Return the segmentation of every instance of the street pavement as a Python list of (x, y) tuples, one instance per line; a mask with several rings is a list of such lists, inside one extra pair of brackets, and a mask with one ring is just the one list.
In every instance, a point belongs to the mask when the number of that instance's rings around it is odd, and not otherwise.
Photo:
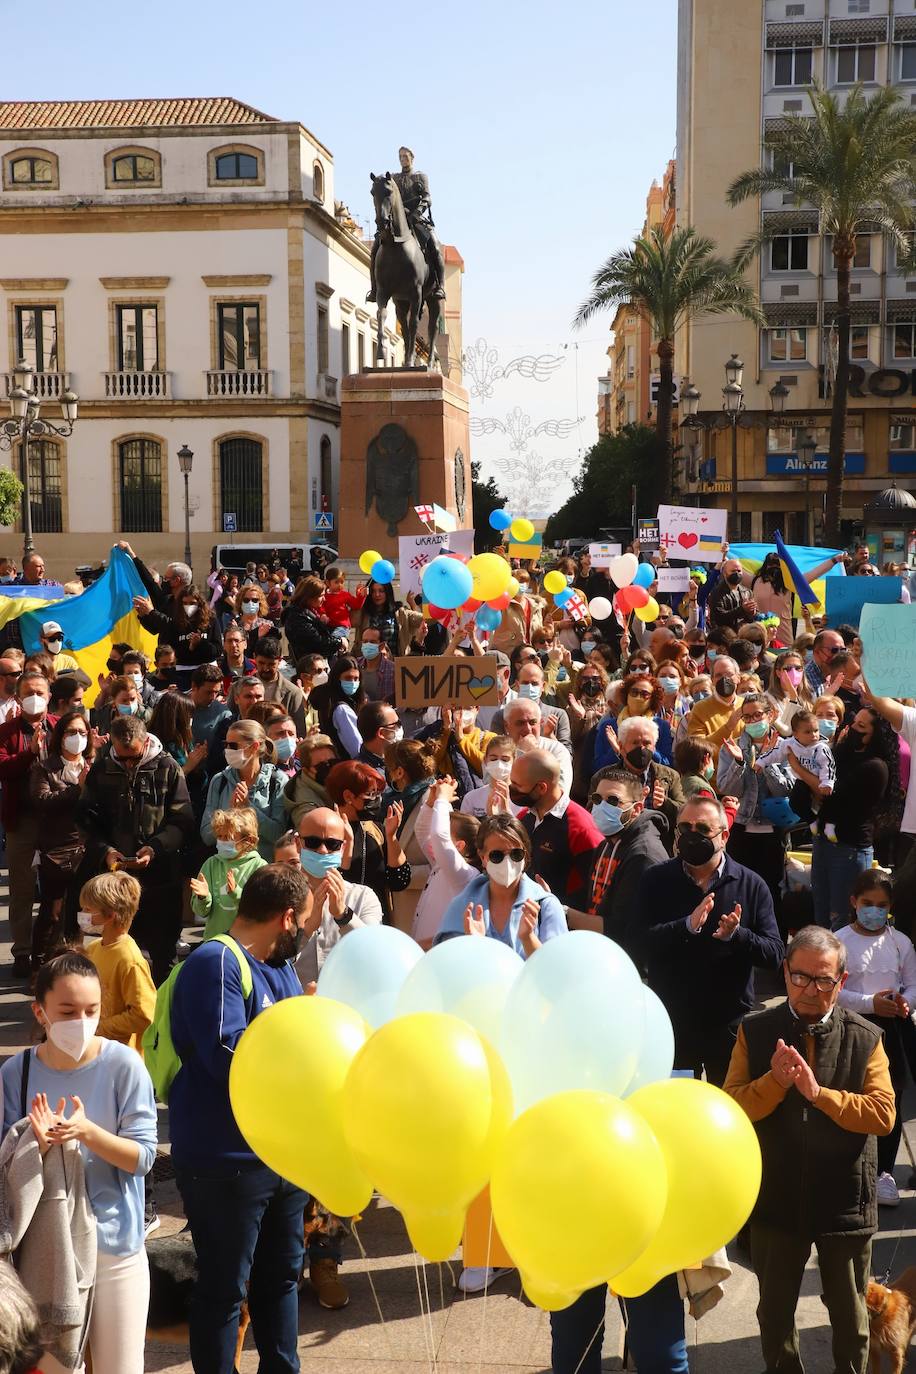
[[(458, 1254), (449, 1265), (426, 1265), (412, 1252), (400, 1215), (383, 1200), (375, 1199), (358, 1228), (364, 1256), (353, 1238), (347, 1241), (343, 1274), (351, 1295), (350, 1305), (338, 1314), (321, 1310), (305, 1284), (300, 1301), (300, 1353), (303, 1369), (329, 1374), (414, 1374), (435, 1370), (442, 1374), (477, 1374), (497, 1370), (515, 1374), (539, 1374), (550, 1369), (549, 1317), (522, 1298), (517, 1274), (502, 1278), (489, 1294), (464, 1297), (454, 1286), (461, 1268)], [(759, 1374), (762, 1364), (755, 1316), (757, 1283), (739, 1254), (730, 1250), (734, 1272), (717, 1307), (698, 1322), (686, 1318), (692, 1374)], [(895, 1170), (903, 1199), (897, 1210), (881, 1209), (882, 1229), (875, 1243), (873, 1271), (881, 1277), (888, 1268), (894, 1275), (916, 1260), (916, 1194), (906, 1189), (911, 1167), (904, 1140)], [(5, 977), (9, 957), (6, 872), (0, 870), (0, 1062), (29, 1043), (33, 1023), (28, 996)], [(832, 1369), (829, 1332), (814, 1258), (806, 1271), (798, 1313), (803, 1358), (809, 1371)], [(159, 1374), (192, 1374), (186, 1346), (149, 1341), (145, 1370)], [(156, 1188), (163, 1235), (180, 1230), (183, 1224), (175, 1182), (167, 1177)], [(622, 1326), (616, 1302), (608, 1301), (604, 1370), (621, 1369)], [(563, 1226), (562, 1208), (555, 1213), (550, 1197), (531, 1199), (543, 1211), (544, 1226)], [(167, 1113), (161, 1113), (159, 1173), (168, 1174)], [(239, 1374), (255, 1374), (259, 1360), (249, 1333)], [(908, 1104), (908, 1121), (916, 1108), (916, 1098)]]

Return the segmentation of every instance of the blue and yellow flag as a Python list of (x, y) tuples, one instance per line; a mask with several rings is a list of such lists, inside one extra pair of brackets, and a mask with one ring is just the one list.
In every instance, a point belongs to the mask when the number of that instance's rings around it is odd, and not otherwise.
[(774, 539), (781, 566), (783, 579), (787, 586), (794, 591), (802, 605), (810, 606), (819, 604), (819, 599), (809, 584), (791, 555), (782, 538), (780, 530), (775, 530)]
[(0, 626), (15, 618), (20, 618), (23, 645), (27, 652), (36, 652), (41, 648), (39, 637), (42, 623), (52, 618), (63, 628), (63, 650), (71, 654), (90, 679), (91, 686), (85, 692), (85, 702), (91, 706), (97, 692), (97, 676), (107, 673), (107, 662), (113, 642), (125, 642), (141, 650), (151, 659), (158, 638), (143, 629), (133, 609), (133, 597), (147, 593), (131, 558), (123, 550), (112, 548), (108, 567), (101, 577), (80, 595), (60, 601), (49, 602), (39, 597), (0, 597)]

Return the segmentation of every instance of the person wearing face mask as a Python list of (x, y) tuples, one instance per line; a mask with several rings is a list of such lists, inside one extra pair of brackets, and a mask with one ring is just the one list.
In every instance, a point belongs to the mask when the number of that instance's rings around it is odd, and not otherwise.
[(330, 771), (340, 758), (330, 737), (319, 734), (314, 734), (299, 742), (297, 749), (300, 766), (299, 772), (286, 783), (283, 795), (284, 807), (293, 826), (297, 825), (300, 818), (307, 810), (332, 805), (325, 785)]
[(363, 741), (358, 729), (358, 713), (367, 700), (362, 684), (358, 660), (350, 655), (340, 655), (332, 664), (327, 688), (323, 691), (318, 711), (322, 732), (332, 738), (340, 754), (353, 758), (357, 757)]
[(66, 908), (85, 849), (83, 837), (76, 825), (76, 813), (83, 785), (95, 757), (92, 733), (82, 712), (69, 711), (59, 718), (50, 734), (46, 758), (36, 763), (29, 773), (29, 791), (32, 808), (38, 822), (39, 879), (41, 900), (33, 931), (31, 957), (33, 969), (44, 963), (66, 929), (73, 924), (72, 919), (65, 923)]
[(383, 811), (396, 803), (402, 808), (396, 835), (411, 871), (410, 887), (392, 893), (392, 923), (408, 934), (412, 931), (418, 901), (430, 874), (429, 861), (416, 833), (421, 807), (435, 781), (436, 767), (434, 745), (415, 739), (406, 739), (386, 745), (384, 759), (389, 787), (381, 799)]
[(645, 872), (639, 890), (634, 935), (646, 958), (649, 984), (667, 1007), (675, 1034), (675, 1068), (689, 1069), (720, 1087), (724, 1081), (739, 1025), (754, 1003), (754, 968), (778, 969), (783, 957), (783, 943), (776, 925), (772, 897), (761, 876), (732, 859), (725, 850), (728, 835), (727, 816), (719, 800), (697, 796), (680, 807), (676, 827), (676, 857)]
[(143, 706), (139, 692), (132, 677), (125, 675), (117, 675), (110, 683), (105, 704), (90, 711), (90, 718), (94, 729), (102, 736), (109, 734), (111, 722), (119, 716), (134, 716), (148, 724), (153, 710)]
[(653, 721), (657, 730), (657, 743), (654, 751), (659, 761), (670, 766), (673, 754), (674, 734), (671, 725), (662, 713), (663, 693), (658, 681), (653, 675), (629, 674), (624, 678), (621, 690), (623, 705), (615, 714), (611, 711), (599, 721), (595, 732), (593, 757), (592, 761), (595, 771), (601, 767), (614, 766), (620, 762), (621, 756), (618, 739), (620, 729), (628, 719)]
[(352, 835), (352, 847), (344, 857), (341, 874), (346, 880), (371, 888), (380, 902), (384, 924), (392, 924), (392, 893), (406, 890), (410, 886), (411, 869), (397, 836), (403, 810), (397, 802), (383, 809), (382, 800), (386, 781), (381, 771), (358, 761), (346, 761), (332, 766), (327, 776), (326, 790), (330, 805), (335, 806), (350, 824)]
[(619, 767), (599, 770), (590, 781), (589, 795), (591, 819), (603, 838), (602, 843), (578, 861), (584, 877), (583, 886), (573, 906), (567, 907), (567, 922), (571, 930), (586, 929), (602, 933), (619, 943), (635, 960), (641, 952), (631, 929), (636, 908), (636, 900), (643, 874), (654, 865), (667, 862), (669, 855), (665, 842), (670, 828), (661, 813), (645, 810), (645, 803), (648, 789), (632, 772)]
[[(97, 1228), (89, 1250), (80, 1254), (79, 1263), (95, 1274), (87, 1332), (96, 1374), (143, 1374), (145, 1327), (149, 1296), (149, 1271), (144, 1242), (144, 1179), (156, 1158), (157, 1118), (151, 1081), (139, 1055), (131, 1047), (97, 1035), (103, 993), (96, 968), (82, 953), (69, 949), (43, 966), (37, 974), (32, 1011), (45, 1036), (40, 1044), (7, 1060), (0, 1072), (3, 1092), (3, 1132), (30, 1133), (49, 1171), (53, 1162), (46, 1157), (52, 1146), (63, 1146), (65, 1156), (76, 1152), (81, 1159), (85, 1191)], [(59, 1286), (47, 1299), (60, 1300)], [(52, 1356), (51, 1369), (63, 1366)], [(48, 1264), (59, 1283), (60, 1271)]]
[(516, 746), (508, 735), (490, 737), (484, 752), (483, 770), (486, 780), (484, 785), (467, 792), (461, 800), (460, 812), (482, 818), (496, 810), (506, 810), (513, 815), (517, 815), (519, 810), (508, 799), (508, 786), (513, 762), (516, 755)]
[(443, 912), (454, 898), (463, 892), (468, 882), (478, 874), (476, 840), (480, 822), (477, 817), (453, 809), (458, 794), (454, 778), (446, 776), (437, 780), (427, 791), (425, 801), (417, 810), (416, 838), (430, 865), (429, 877), (419, 899), (411, 933), (414, 940), (425, 950), (430, 949), (440, 926)]
[(301, 763), (297, 753), (298, 738), (295, 724), (290, 717), (282, 714), (282, 707), (267, 708), (276, 713), (264, 723), (268, 739), (273, 743), (275, 750), (275, 765), (288, 781), (296, 776), (300, 769)]
[(252, 719), (232, 723), (227, 733), (225, 753), (227, 768), (210, 780), (200, 833), (204, 843), (214, 845), (216, 839), (212, 822), (216, 811), (251, 807), (258, 816), (259, 851), (267, 863), (272, 857), (274, 840), (286, 829), (286, 815), (283, 798), (288, 779), (274, 767), (275, 750), (261, 724)]
[[(199, 1269), (189, 1320), (191, 1362), (197, 1370), (232, 1370), (236, 1350), (240, 1304), (247, 1290), (269, 1294), (269, 1302), (253, 1304), (251, 1317), (260, 1356), (266, 1367), (294, 1370), (297, 1364), (298, 1290), (304, 1257), (303, 1217), (308, 1195), (273, 1172), (258, 1159), (236, 1125), (229, 1094), (229, 1071), (237, 1045), (248, 1026), (264, 1010), (303, 991), (292, 962), (302, 941), (302, 928), (314, 905), (306, 874), (281, 864), (269, 864), (254, 874), (245, 885), (228, 938), (235, 949), (218, 940), (203, 942), (188, 956), (174, 982), (170, 1018), (172, 1039), (182, 1065), (168, 1092), (169, 1124), (176, 1178), (193, 1239)], [(251, 978), (250, 996), (243, 991), (240, 960)]]
[(903, 1116), (902, 1095), (907, 1082), (907, 1044), (904, 1031), (916, 1002), (916, 952), (908, 936), (887, 923), (895, 901), (892, 879), (872, 869), (857, 876), (850, 893), (852, 921), (835, 933), (847, 950), (847, 979), (839, 992), (839, 1005), (864, 1017), (883, 1031), (883, 1044), (888, 1057), (890, 1077), (895, 1092), (896, 1120), (890, 1133), (877, 1139), (877, 1200), (879, 1206), (898, 1206), (900, 1199), (893, 1173), (902, 1132)]
[(530, 837), (521, 822), (505, 814), (490, 816), (482, 822), (477, 833), (477, 846), (483, 872), (469, 882), (447, 907), (433, 944), (464, 934), (500, 940), (526, 959), (548, 940), (568, 932), (562, 904), (552, 892), (548, 892), (525, 873), (532, 863)]
[(317, 979), (330, 950), (353, 929), (382, 923), (382, 907), (376, 894), (366, 885), (345, 879), (341, 871), (346, 850), (353, 844), (348, 824), (335, 809), (317, 808), (302, 816), (297, 827), (300, 843), (300, 862), (309, 888), (310, 902), (302, 928), (303, 940), (295, 961), (296, 972), (304, 989), (308, 989)]
[(741, 698), (737, 691), (739, 671), (734, 659), (723, 655), (715, 659), (710, 674), (713, 690), (711, 697), (696, 704), (687, 716), (683, 725), (684, 733), (689, 736), (702, 736), (708, 739), (716, 760), (722, 744), (727, 739), (736, 737), (741, 728)]
[(391, 701), (394, 695), (394, 664), (388, 645), (382, 641), (380, 631), (375, 627), (367, 626), (362, 633), (359, 657), (357, 661), (359, 665), (362, 684), (367, 697), (371, 701)]
[(206, 599), (196, 587), (187, 585), (167, 611), (156, 610), (150, 598), (134, 597), (134, 608), (143, 627), (158, 637), (160, 644), (169, 644), (176, 650), (176, 679), (180, 689), (186, 688), (194, 668), (202, 664), (214, 663), (219, 655), (218, 628), (215, 616)]
[(42, 649), (50, 655), (54, 662), (54, 668), (57, 673), (77, 670), (79, 665), (76, 659), (70, 654), (63, 652), (63, 632), (59, 623), (52, 620), (42, 623), (39, 638)]
[(216, 812), (212, 818), (212, 826), (217, 852), (205, 860), (197, 877), (191, 879), (190, 886), (192, 912), (198, 924), (204, 924), (203, 938), (208, 939), (228, 933), (236, 916), (242, 891), (249, 878), (267, 863), (258, 850), (258, 817), (252, 807)]
[[(572, 744), (569, 715), (565, 709), (548, 705), (543, 701), (545, 682), (544, 672), (536, 658), (526, 662), (520, 661), (515, 680), (515, 699), (526, 700), (536, 704), (542, 718), (542, 733), (554, 739), (571, 754)], [(489, 728), (495, 733), (506, 733), (505, 708), (501, 707), (494, 715)]]
[(395, 708), (383, 701), (369, 701), (360, 710), (357, 717), (357, 727), (363, 743), (357, 756), (357, 760), (379, 770), (384, 770), (384, 752), (387, 745), (401, 740), (405, 735)]
[(618, 725), (619, 734), (615, 736), (619, 761), (611, 766), (621, 767), (638, 778), (647, 790), (645, 806), (647, 810), (661, 813), (667, 821), (667, 843), (671, 845), (678, 810), (685, 800), (679, 775), (674, 768), (658, 762), (656, 757), (659, 738), (659, 726), (652, 717), (629, 717)]
[(609, 685), (609, 677), (603, 665), (596, 661), (586, 663), (579, 669), (574, 686), (567, 699), (567, 713), (569, 717), (574, 766), (571, 796), (581, 803), (587, 798), (590, 775), (589, 766), (594, 753), (595, 736), (599, 723), (606, 713), (605, 694)]
[(592, 851), (601, 844), (603, 838), (587, 810), (572, 800), (564, 789), (558, 760), (538, 749), (518, 752), (512, 765), (508, 793), (513, 806), (521, 808), (519, 819), (531, 838), (531, 872), (545, 881), (550, 890), (563, 901), (570, 901), (583, 886), (581, 874), (575, 862), (578, 857)]
[(255, 650), (255, 666), (257, 675), (264, 685), (264, 701), (277, 703), (293, 719), (299, 737), (305, 737), (309, 727), (305, 696), (301, 689), (280, 671), (282, 656), (279, 641), (271, 636), (260, 640)]
[(12, 938), (12, 976), (16, 979), (27, 979), (31, 971), (35, 877), (33, 863), (39, 837), (39, 821), (31, 800), (29, 784), (31, 770), (47, 757), (50, 735), (57, 718), (48, 715), (49, 683), (43, 675), (27, 669), (17, 682), (18, 714), (9, 717), (0, 727), (0, 816), (6, 836), (6, 849), (9, 880), (9, 916)]
[(775, 710), (772, 701), (764, 694), (749, 694), (744, 697), (741, 712), (742, 731), (736, 740), (726, 740), (719, 753), (715, 782), (720, 796), (737, 798), (737, 809), (728, 840), (728, 852), (735, 861), (757, 872), (767, 883), (774, 905), (778, 909), (785, 866), (784, 831), (772, 819), (771, 799), (788, 797), (793, 783), (782, 752), (786, 744), (774, 729)]
[(791, 733), (791, 719), (797, 710), (813, 707), (814, 701), (804, 675), (804, 658), (792, 648), (780, 654), (775, 661), (771, 674), (769, 694), (777, 708), (773, 726), (780, 735), (787, 738)]
[(757, 611), (757, 603), (745, 581), (749, 581), (739, 560), (727, 556), (727, 544), (723, 548), (723, 560), (720, 567), (720, 575), (708, 597), (707, 610), (710, 625), (719, 628), (724, 627), (736, 632), (740, 625), (755, 620)]

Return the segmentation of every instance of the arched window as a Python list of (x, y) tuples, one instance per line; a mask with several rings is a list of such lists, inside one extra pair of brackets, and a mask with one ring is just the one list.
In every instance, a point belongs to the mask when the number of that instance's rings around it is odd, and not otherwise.
[(324, 172), (321, 162), (316, 160), (313, 166), (313, 195), (316, 200), (323, 202), (325, 193), (324, 186)]
[(221, 517), (231, 512), (236, 515), (236, 526), (239, 532), (256, 532), (264, 529), (263, 508), (263, 446), (261, 442), (250, 437), (236, 436), (219, 441), (219, 454)]
[(159, 167), (158, 156), (151, 152), (131, 151), (112, 155), (110, 161), (110, 185), (155, 184), (159, 182)]
[(321, 439), (320, 446), (320, 470), (321, 510), (331, 510), (333, 506), (333, 463), (331, 439), (325, 434)]
[(157, 440), (139, 437), (122, 441), (118, 445), (118, 475), (121, 513), (120, 528), (122, 532), (161, 532), (163, 528), (162, 517), (162, 446)]
[(59, 178), (58, 161), (54, 154), (38, 148), (26, 148), (12, 151), (3, 156), (3, 177), (4, 187), (9, 190), (25, 189), (52, 190), (59, 188)]
[(50, 439), (32, 440), (28, 447), (28, 472), (32, 527), (34, 533), (51, 533), (63, 531), (62, 471), (61, 446)]

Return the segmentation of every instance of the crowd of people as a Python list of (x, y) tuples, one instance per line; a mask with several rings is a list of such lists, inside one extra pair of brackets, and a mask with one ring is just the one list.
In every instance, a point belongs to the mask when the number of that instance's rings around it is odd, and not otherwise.
[[(499, 939), (527, 959), (546, 941), (586, 929), (618, 941), (666, 1006), (675, 1032), (675, 1067), (732, 1091), (759, 1127), (765, 1183), (751, 1229), (752, 1261), (761, 1283), (761, 1330), (767, 1369), (790, 1368), (800, 1268), (817, 1240), (839, 1368), (862, 1368), (866, 1261), (879, 1205), (894, 1206), (900, 1099), (912, 1057), (916, 959), (911, 938), (916, 852), (916, 706), (872, 695), (856, 627), (791, 621), (792, 600), (775, 555), (752, 578), (729, 551), (673, 605), (660, 596), (656, 622), (574, 619), (541, 593), (543, 569), (523, 564), (500, 626), (488, 637), (456, 615), (447, 626), (387, 584), (348, 585), (342, 570), (253, 565), (240, 577), (217, 568), (201, 586), (179, 561), (156, 574), (124, 543), (145, 589), (134, 609), (158, 642), (153, 658), (117, 642), (96, 685), (64, 650), (60, 625), (49, 617), (30, 656), (8, 636), (0, 656), (0, 815), (6, 840), (13, 980), (31, 988), (41, 1043), (4, 1064), (0, 1199), (34, 1193), (52, 1146), (74, 1163), (83, 1222), (58, 1238), (92, 1277), (74, 1297), (84, 1328), (56, 1330), (41, 1369), (76, 1368), (88, 1334), (95, 1374), (141, 1374), (149, 1279), (143, 1240), (157, 1224), (152, 1187), (144, 1187), (157, 1147), (156, 1100), (141, 1050), (170, 986), (165, 1015), (178, 1069), (167, 1090), (171, 1155), (200, 1270), (189, 1325), (196, 1374), (230, 1374), (242, 1301), (247, 1299), (264, 1368), (297, 1370), (298, 1288), (306, 1268), (318, 1303), (335, 1310), (349, 1301), (339, 1270), (344, 1223), (323, 1213), (302, 1239), (307, 1196), (258, 1161), (235, 1125), (227, 1087), (233, 1049), (253, 1016), (282, 998), (312, 992), (330, 950), (354, 928), (389, 922), (427, 948), (460, 934)], [(393, 697), (397, 655), (495, 654), (498, 703), (405, 710)], [(686, 1369), (681, 1298), (669, 1284), (629, 1305), (646, 1368)], [(821, 1106), (810, 1149), (836, 1187), (822, 1217), (780, 1187), (800, 1098)], [(595, 1292), (553, 1319), (555, 1371), (595, 1371)], [(556, 565), (588, 600), (615, 590), (586, 554)], [(788, 1006), (753, 1017), (756, 971), (785, 972)], [(834, 1208), (859, 1247), (845, 1270), (822, 1239)], [(53, 1274), (19, 1263), (40, 1309)], [(459, 1286), (468, 1293), (489, 1287), (500, 1271), (464, 1269)], [(14, 1218), (27, 1251), (35, 1218), (23, 1202)], [(859, 550), (826, 561), (814, 577), (845, 556), (852, 571), (867, 572)]]

